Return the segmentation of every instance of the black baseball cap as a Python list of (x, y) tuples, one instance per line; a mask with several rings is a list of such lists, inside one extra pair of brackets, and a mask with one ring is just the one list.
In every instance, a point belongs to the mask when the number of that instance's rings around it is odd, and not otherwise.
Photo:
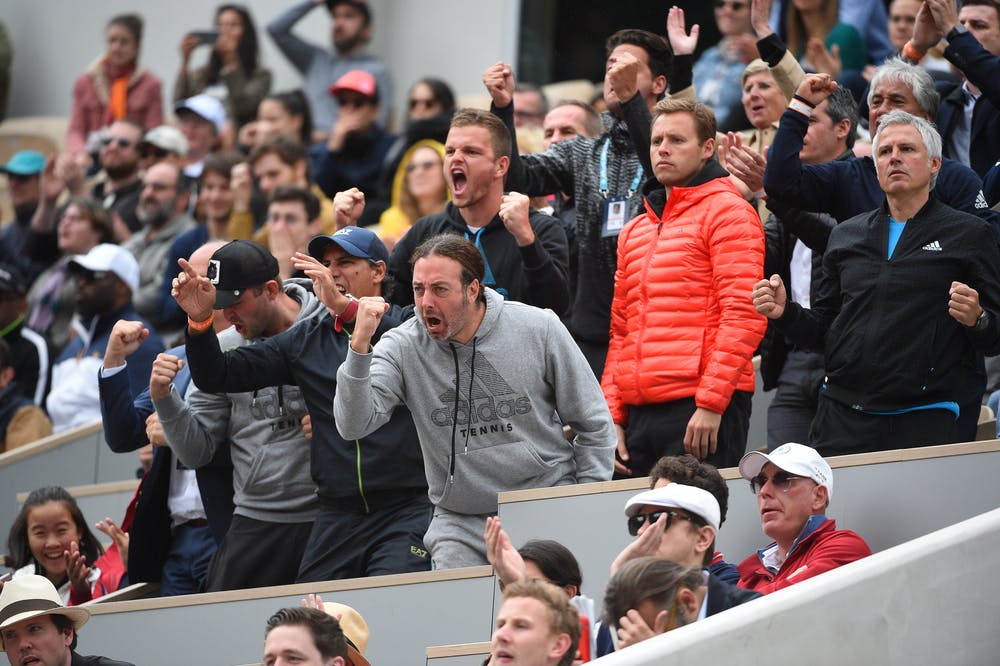
[(23, 295), (28, 291), (23, 277), (18, 268), (13, 265), (5, 263), (0, 263), (0, 292), (14, 292)]
[(213, 254), (209, 262), (207, 278), (216, 286), (215, 309), (222, 309), (235, 304), (247, 289), (262, 285), (267, 282), (278, 278), (279, 270), (278, 262), (266, 247), (256, 242), (245, 240), (234, 240), (220, 248)]

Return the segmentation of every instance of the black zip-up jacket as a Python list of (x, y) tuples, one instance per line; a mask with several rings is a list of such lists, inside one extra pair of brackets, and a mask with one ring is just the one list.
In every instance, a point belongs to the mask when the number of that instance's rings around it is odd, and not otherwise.
[[(529, 215), (529, 221), (535, 234), (535, 243), (522, 248), (518, 245), (497, 214), (481, 231), (481, 244), (494, 279), (493, 285), (486, 281), (486, 285), (497, 290), (507, 299), (549, 309), (560, 315), (567, 310), (570, 300), (568, 280), (569, 270), (569, 255), (566, 235), (560, 222), (554, 218), (532, 209)], [(421, 218), (397, 243), (390, 258), (389, 271), (395, 281), (391, 302), (403, 306), (413, 304), (411, 257), (416, 247), (425, 240), (441, 233), (458, 234), (474, 242), (474, 238), (455, 204), (449, 202), (443, 212)]]
[[(343, 509), (367, 513), (410, 496), (427, 495), (427, 486), (418, 438), (409, 411), (398, 406), (388, 423), (366, 437), (348, 441), (337, 433), (332, 409), (337, 370), (346, 357), (350, 340), (347, 332), (334, 332), (332, 316), (327, 314), (309, 320), (253, 345), (222, 352), (213, 330), (195, 336), (187, 335), (187, 352), (193, 380), (205, 392), (239, 392), (286, 384), (298, 385), (312, 420), (311, 471), (321, 503), (332, 503)], [(410, 312), (394, 306), (383, 318), (376, 336), (399, 324)]]
[[(823, 263), (824, 277), (811, 311), (791, 302), (776, 325), (793, 343), (806, 348), (825, 349), (827, 396), (851, 408), (864, 411), (888, 411), (943, 401), (962, 401), (978, 349), (988, 354), (1000, 353), (1000, 255), (991, 228), (982, 220), (951, 208), (932, 197), (907, 223), (891, 258), (887, 259), (889, 217), (886, 207), (849, 219), (832, 230)], [(953, 281), (963, 282), (978, 291), (980, 303), (990, 316), (984, 331), (964, 326), (948, 314), (949, 290)]]

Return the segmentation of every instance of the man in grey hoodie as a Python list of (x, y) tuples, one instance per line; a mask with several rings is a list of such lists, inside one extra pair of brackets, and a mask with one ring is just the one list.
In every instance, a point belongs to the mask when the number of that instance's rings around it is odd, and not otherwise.
[[(609, 412), (586, 360), (554, 313), (511, 301), (482, 286), (484, 266), (480, 251), (463, 237), (447, 234), (427, 239), (413, 254), (413, 286), (416, 317), (383, 334), (373, 351), (370, 340), (388, 306), (377, 296), (360, 301), (348, 357), (338, 371), (334, 408), (336, 427), (344, 438), (360, 437), (386, 423), (396, 406), (405, 405), (412, 414), (421, 445), (434, 516), (424, 539), (436, 569), (486, 564), (483, 536), (486, 518), (497, 511), (497, 492), (608, 480), (612, 472), (615, 435)], [(572, 442), (564, 438), (562, 423), (569, 424), (577, 434)]]
[[(300, 424), (307, 411), (299, 387), (286, 385), (245, 392), (212, 394), (194, 387), (186, 402), (172, 386), (165, 398), (153, 399), (167, 442), (182, 464), (194, 469), (210, 463), (219, 447), (230, 446), (233, 466), (235, 507), (232, 523), (208, 569), (206, 589), (213, 591), (294, 583), (317, 509), (316, 488), (310, 474), (310, 445)], [(209, 277), (217, 286), (215, 305), (235, 325), (218, 335), (221, 350), (255, 343), (327, 312), (312, 292), (293, 279), (282, 284), (278, 280), (278, 263), (266, 248), (254, 242), (236, 240), (215, 251), (209, 263)], [(160, 357), (154, 365), (152, 385), (160, 375), (168, 381), (180, 367), (178, 361)], [(189, 321), (189, 327), (202, 324)]]

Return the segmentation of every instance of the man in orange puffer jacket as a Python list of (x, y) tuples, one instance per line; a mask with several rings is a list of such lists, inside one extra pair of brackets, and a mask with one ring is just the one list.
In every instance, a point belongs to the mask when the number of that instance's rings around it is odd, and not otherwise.
[(688, 452), (719, 467), (736, 466), (745, 451), (755, 374), (750, 360), (766, 329), (766, 320), (757, 313), (746, 295), (763, 273), (764, 237), (758, 214), (745, 202), (715, 158), (715, 118), (708, 106), (684, 100), (663, 100), (653, 110), (651, 160), (656, 181), (647, 181), (644, 212), (621, 231), (611, 317), (611, 342), (601, 385), (618, 430), (618, 474), (644, 476), (660, 456)]

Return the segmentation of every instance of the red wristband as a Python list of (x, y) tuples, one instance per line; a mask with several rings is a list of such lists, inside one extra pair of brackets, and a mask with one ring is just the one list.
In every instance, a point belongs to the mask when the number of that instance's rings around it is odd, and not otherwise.
[(349, 304), (341, 314), (335, 316), (333, 324), (335, 332), (342, 332), (344, 323), (345, 323), (353, 320), (359, 307), (359, 301), (352, 296), (348, 296), (349, 300)]

